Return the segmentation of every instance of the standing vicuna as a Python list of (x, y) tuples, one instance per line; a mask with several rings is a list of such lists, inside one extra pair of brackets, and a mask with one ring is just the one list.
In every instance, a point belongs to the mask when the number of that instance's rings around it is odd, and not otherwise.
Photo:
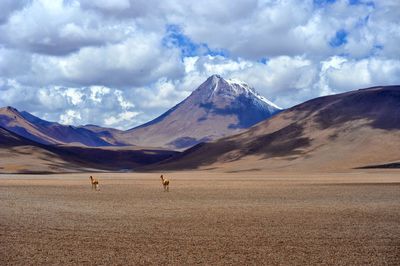
[(99, 190), (99, 181), (96, 179), (92, 177), (94, 176), (90, 176), (91, 186), (92, 184), (92, 190), (95, 189), (96, 191)]
[(163, 175), (160, 176), (164, 190), (164, 192), (167, 191), (165, 192), (169, 192), (169, 182), (171, 182), (167, 179), (163, 177)]

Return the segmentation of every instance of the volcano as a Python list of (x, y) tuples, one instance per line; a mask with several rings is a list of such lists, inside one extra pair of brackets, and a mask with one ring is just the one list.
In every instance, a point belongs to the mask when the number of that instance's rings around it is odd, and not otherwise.
[(236, 80), (227, 80), (218, 75), (212, 75), (203, 83), (187, 98), (160, 116), (147, 123), (124, 132), (115, 137), (122, 142), (145, 146), (154, 146), (175, 149), (184, 149), (195, 145), (201, 142), (210, 141), (226, 136), (238, 133), (268, 118), (281, 111), (279, 107), (256, 92), (254, 89), (244, 82)]

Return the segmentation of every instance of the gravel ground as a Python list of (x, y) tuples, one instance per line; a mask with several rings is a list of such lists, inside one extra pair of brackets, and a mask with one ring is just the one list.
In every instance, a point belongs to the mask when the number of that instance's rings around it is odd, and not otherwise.
[(158, 174), (99, 174), (101, 191), (91, 191), (88, 174), (19, 176), (0, 176), (0, 265), (46, 265), (50, 264), (109, 265), (159, 265), (163, 264), (184, 265), (202, 264), (217, 265), (242, 265), (246, 264), (289, 265), (321, 264), (326, 265), (400, 265), (400, 171), (385, 172), (371, 171), (330, 174), (277, 174), (256, 172), (244, 173), (183, 172), (166, 175), (172, 177), (170, 192), (163, 192)]

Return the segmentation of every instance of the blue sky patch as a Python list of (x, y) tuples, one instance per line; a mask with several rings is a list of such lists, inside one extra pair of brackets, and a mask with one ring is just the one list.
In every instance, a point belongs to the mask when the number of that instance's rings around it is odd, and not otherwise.
[(375, 7), (375, 3), (372, 1), (364, 2), (366, 1), (356, 0), (349, 0), (349, 4), (352, 5), (365, 5)]
[(258, 62), (264, 64), (268, 64), (266, 63), (270, 60), (269, 59), (265, 57), (260, 59), (259, 58)]
[(188, 57), (202, 55), (222, 56), (227, 57), (227, 52), (221, 49), (221, 50), (210, 49), (207, 44), (203, 43), (197, 43), (193, 42), (190, 38), (183, 34), (181, 27), (177, 25), (167, 25), (166, 30), (166, 34), (163, 40), (163, 45), (167, 47), (176, 47), (180, 49), (182, 57)]
[(197, 50), (200, 48), (198, 44), (195, 43), (189, 38), (183, 34), (179, 26), (175, 25), (167, 25), (166, 30), (166, 35), (163, 39), (163, 45), (167, 47), (177, 47), (181, 50), (182, 54), (184, 57), (189, 56), (193, 56), (197, 55)]
[(338, 47), (346, 43), (347, 43), (347, 37), (348, 33), (343, 29), (337, 31), (335, 35), (329, 42), (330, 46), (333, 47)]
[(314, 7), (315, 6), (319, 7), (323, 6), (327, 4), (331, 4), (337, 1), (335, 0), (313, 0)]
[(373, 55), (377, 55), (381, 53), (384, 48), (384, 45), (378, 44), (377, 44), (373, 46), (372, 53)]

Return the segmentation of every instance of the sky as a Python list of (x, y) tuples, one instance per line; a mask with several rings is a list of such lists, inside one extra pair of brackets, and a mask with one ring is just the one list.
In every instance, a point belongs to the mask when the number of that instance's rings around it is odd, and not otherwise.
[(185, 98), (212, 74), (218, 74), (225, 78), (235, 78), (244, 81), (256, 89), (259, 93), (283, 108), (287, 108), (312, 98), (372, 86), (400, 84), (400, 0), (234, 0), (195, 0), (112, 0), (0, 0), (0, 106), (13, 106), (20, 110), (25, 110), (44, 119), (72, 125), (96, 124), (101, 126), (128, 129), (153, 119)]

